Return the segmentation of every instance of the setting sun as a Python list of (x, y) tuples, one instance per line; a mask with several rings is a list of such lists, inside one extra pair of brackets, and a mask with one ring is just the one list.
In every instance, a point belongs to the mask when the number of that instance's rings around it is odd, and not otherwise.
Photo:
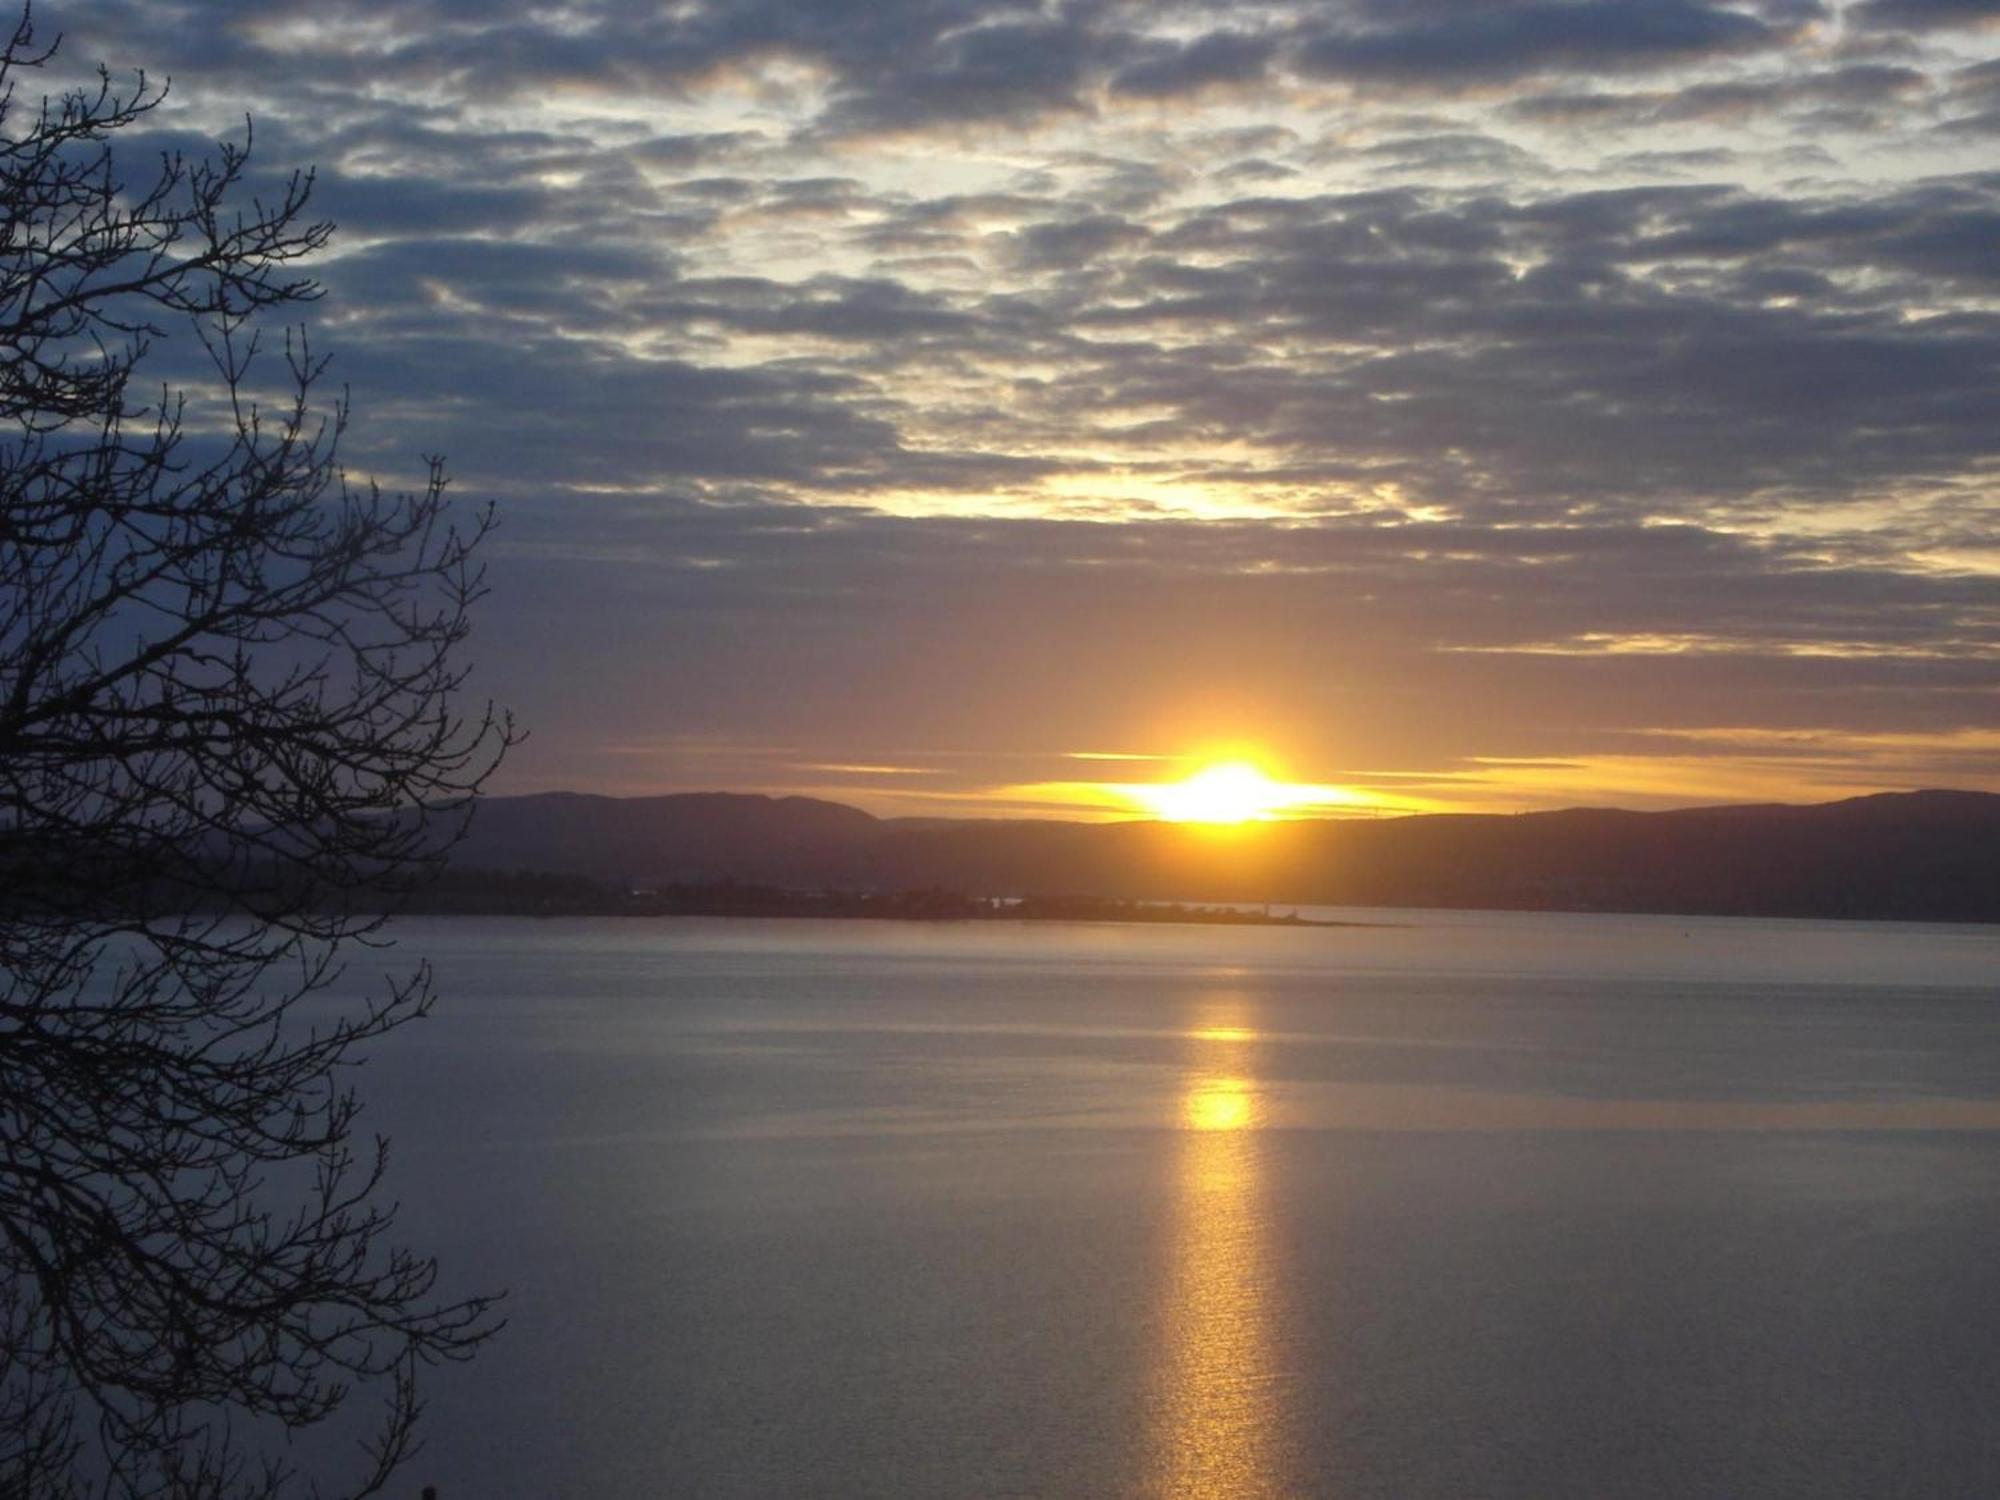
[(1240, 761), (1211, 765), (1178, 782), (1134, 789), (1138, 799), (1166, 821), (1232, 824), (1268, 818), (1276, 812), (1312, 799), (1311, 790), (1274, 781), (1255, 765)]

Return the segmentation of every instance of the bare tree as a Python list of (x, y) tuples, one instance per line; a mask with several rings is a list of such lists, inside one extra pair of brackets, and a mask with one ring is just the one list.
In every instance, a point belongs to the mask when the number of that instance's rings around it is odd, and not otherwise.
[[(378, 930), (384, 904), (436, 869), (513, 730), (503, 715), (458, 709), (468, 610), (483, 589), (474, 551), (491, 513), (455, 522), (437, 460), (409, 494), (351, 482), (336, 458), (346, 400), (317, 412), (308, 399), (324, 368), (298, 332), (260, 354), (259, 314), (319, 295), (299, 263), (326, 243), (331, 226), (308, 217), (309, 172), (251, 192), (249, 135), (203, 159), (158, 158), (138, 185), (119, 176), (110, 138), (142, 122), (164, 94), (139, 74), (24, 104), (16, 88), (49, 62), (24, 17), (0, 54), (0, 1495), (221, 1496), (282, 1494), (300, 1479), (264, 1440), (324, 1422), (353, 1396), (384, 1403), (365, 1429), (352, 1493), (373, 1493), (411, 1449), (420, 1368), (466, 1355), (494, 1326), (488, 1301), (438, 1296), (434, 1263), (391, 1242), (392, 1212), (377, 1199), (387, 1143), (360, 1141), (347, 1069), (365, 1046), (428, 1008), (428, 970), (352, 999), (341, 957)], [(147, 356), (195, 370), (173, 387), (141, 388), (137, 368)]]

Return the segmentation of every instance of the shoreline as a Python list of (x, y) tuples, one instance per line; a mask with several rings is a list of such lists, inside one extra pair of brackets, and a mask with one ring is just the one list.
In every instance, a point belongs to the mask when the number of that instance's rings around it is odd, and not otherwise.
[(636, 892), (624, 897), (568, 892), (422, 892), (395, 913), (400, 916), (656, 918), (693, 917), (755, 919), (1005, 923), (1095, 923), (1099, 924), (1324, 928), (1376, 927), (1390, 924), (1301, 916), (1293, 903), (1288, 911), (1248, 910), (1233, 906), (1083, 897), (986, 898), (939, 891), (888, 893), (799, 893), (738, 886)]

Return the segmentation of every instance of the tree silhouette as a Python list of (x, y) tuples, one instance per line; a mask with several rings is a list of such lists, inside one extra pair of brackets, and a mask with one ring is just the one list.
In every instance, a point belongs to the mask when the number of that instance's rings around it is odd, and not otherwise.
[[(137, 185), (118, 175), (110, 140), (145, 119), (165, 93), (140, 75), (123, 87), (110, 75), (27, 108), (15, 90), (49, 62), (24, 15), (0, 54), (0, 1495), (227, 1496), (286, 1493), (300, 1478), (267, 1440), (324, 1421), (353, 1397), (376, 1400), (350, 1493), (373, 1493), (411, 1449), (420, 1368), (466, 1355), (494, 1326), (488, 1299), (439, 1297), (434, 1263), (391, 1242), (392, 1211), (377, 1200), (387, 1144), (359, 1142), (347, 1068), (365, 1045), (427, 1010), (433, 994), (426, 968), (359, 1000), (343, 980), (342, 956), (379, 929), (383, 904), (436, 870), (513, 730), (492, 708), (462, 713), (459, 651), (482, 580), (474, 554), (491, 512), (455, 520), (438, 460), (408, 494), (350, 481), (336, 458), (346, 400), (318, 412), (308, 400), (325, 367), (297, 331), (260, 357), (259, 314), (319, 295), (298, 263), (326, 244), (331, 226), (308, 217), (309, 172), (251, 193), (249, 135), (201, 160), (165, 155)], [(185, 373), (177, 385), (142, 390), (136, 372), (148, 354)]]

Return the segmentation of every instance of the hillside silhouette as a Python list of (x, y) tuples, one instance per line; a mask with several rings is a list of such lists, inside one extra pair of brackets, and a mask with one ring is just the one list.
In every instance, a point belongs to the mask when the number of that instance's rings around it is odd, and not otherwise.
[(1648, 813), (1593, 808), (1511, 815), (1418, 815), (1372, 820), (1315, 820), (1216, 828), (1172, 823), (878, 819), (858, 809), (818, 799), (711, 793), (621, 799), (570, 793), (487, 799), (454, 865), (458, 871), (525, 871), (581, 877), (629, 890), (726, 881), (795, 890), (892, 891), (939, 889), (979, 896), (1088, 895), (1102, 899), (1593, 911), (2000, 922), (2000, 796), (1960, 790), (1881, 794), (1819, 805), (1726, 806)]

